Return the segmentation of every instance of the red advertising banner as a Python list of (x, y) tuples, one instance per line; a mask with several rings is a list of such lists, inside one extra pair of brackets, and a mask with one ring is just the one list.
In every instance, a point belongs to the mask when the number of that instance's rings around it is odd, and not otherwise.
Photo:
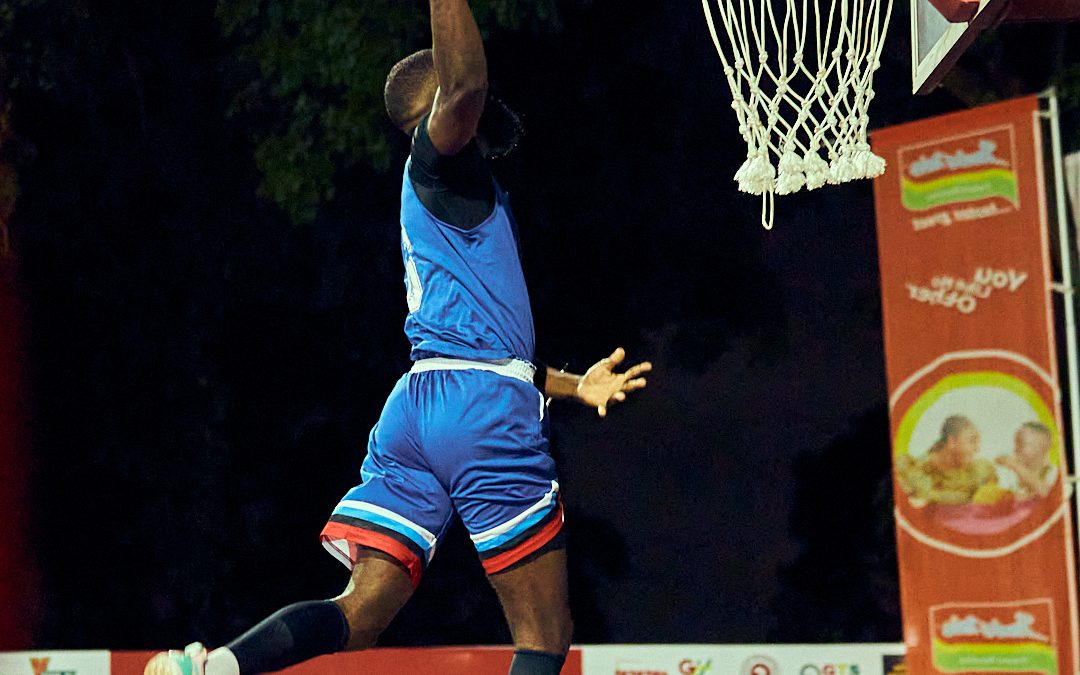
[(908, 669), (913, 673), (1074, 673), (1077, 667), (1076, 596), (1069, 507), (1063, 484), (1065, 466), (1051, 298), (1051, 279), (1038, 98), (1030, 97), (881, 130), (871, 135), (875, 152), (886, 158), (890, 170), (874, 182), (878, 228), (902, 606)]

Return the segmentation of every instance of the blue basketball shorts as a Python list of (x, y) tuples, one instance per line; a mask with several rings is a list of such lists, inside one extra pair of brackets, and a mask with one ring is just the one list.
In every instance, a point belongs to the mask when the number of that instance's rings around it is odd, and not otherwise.
[[(372, 548), (393, 556), (407, 569), (415, 587), (456, 512), (469, 531), (487, 574), (503, 571), (552, 543), (562, 530), (563, 514), (554, 462), (550, 454), (544, 398), (519, 366), (525, 362), (513, 361), (509, 367), (447, 359), (421, 360), (397, 382), (370, 434), (366, 457), (361, 468), (361, 484), (349, 490), (334, 510), (320, 537), (328, 551), (351, 568), (356, 563), (359, 547)], [(470, 366), (494, 366), (491, 371)]]

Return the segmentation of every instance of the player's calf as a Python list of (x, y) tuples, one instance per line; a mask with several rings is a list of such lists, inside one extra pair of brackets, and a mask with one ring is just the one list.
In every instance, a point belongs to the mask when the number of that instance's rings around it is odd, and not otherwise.
[(506, 570), (488, 576), (498, 595), (514, 639), (515, 655), (509, 673), (513, 675), (558, 675), (571, 642), (573, 627), (568, 604), (565, 550), (560, 548), (544, 552), (538, 557)]
[(561, 671), (565, 658), (565, 654), (553, 654), (537, 651), (516, 649), (514, 655), (508, 675), (558, 675)]
[(146, 666), (143, 675), (244, 675), (276, 671), (315, 657), (344, 650), (349, 637), (349, 624), (342, 610), (334, 601), (323, 600), (297, 603), (281, 609), (224, 647), (214, 650), (208, 654), (201, 644), (195, 642), (182, 652), (172, 651), (155, 656)]

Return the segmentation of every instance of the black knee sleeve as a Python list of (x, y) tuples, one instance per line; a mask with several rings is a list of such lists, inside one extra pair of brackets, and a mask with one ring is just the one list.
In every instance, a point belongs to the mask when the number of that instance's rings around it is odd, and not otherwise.
[(558, 675), (562, 668), (566, 656), (528, 650), (515, 650), (509, 673), (509, 675)]
[(264, 620), (228, 645), (238, 661), (242, 675), (249, 675), (280, 670), (284, 668), (318, 656), (344, 650), (349, 639), (349, 628), (347, 620), (336, 602), (325, 600), (297, 603), (283, 608)]

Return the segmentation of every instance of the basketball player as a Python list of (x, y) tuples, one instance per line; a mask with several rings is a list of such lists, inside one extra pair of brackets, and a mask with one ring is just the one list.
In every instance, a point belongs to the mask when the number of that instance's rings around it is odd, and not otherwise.
[(455, 513), (463, 520), (503, 607), (515, 644), (511, 675), (553, 675), (560, 672), (571, 638), (561, 497), (548, 442), (545, 398), (577, 399), (605, 416), (609, 406), (646, 385), (647, 361), (616, 374), (625, 352), (619, 348), (580, 376), (533, 365), (534, 334), (529, 300), (521, 268), (516, 227), (505, 194), (493, 179), (486, 160), (512, 150), (522, 132), (518, 118), (507, 106), (487, 96), (487, 65), (479, 31), (466, 0), (430, 0), (433, 49), (415, 53), (394, 66), (386, 82), (385, 101), (391, 121), (413, 138), (401, 193), (401, 242), (409, 313), (404, 326), (412, 345), (413, 368), (395, 386), (370, 437), (360, 485), (344, 495), (321, 534), (324, 546), (352, 570), (346, 591), (332, 600), (301, 602), (280, 610), (234, 641), (209, 653), (199, 644), (153, 657), (146, 668), (147, 675), (247, 675), (275, 671), (319, 655), (369, 647), (413, 593)]

